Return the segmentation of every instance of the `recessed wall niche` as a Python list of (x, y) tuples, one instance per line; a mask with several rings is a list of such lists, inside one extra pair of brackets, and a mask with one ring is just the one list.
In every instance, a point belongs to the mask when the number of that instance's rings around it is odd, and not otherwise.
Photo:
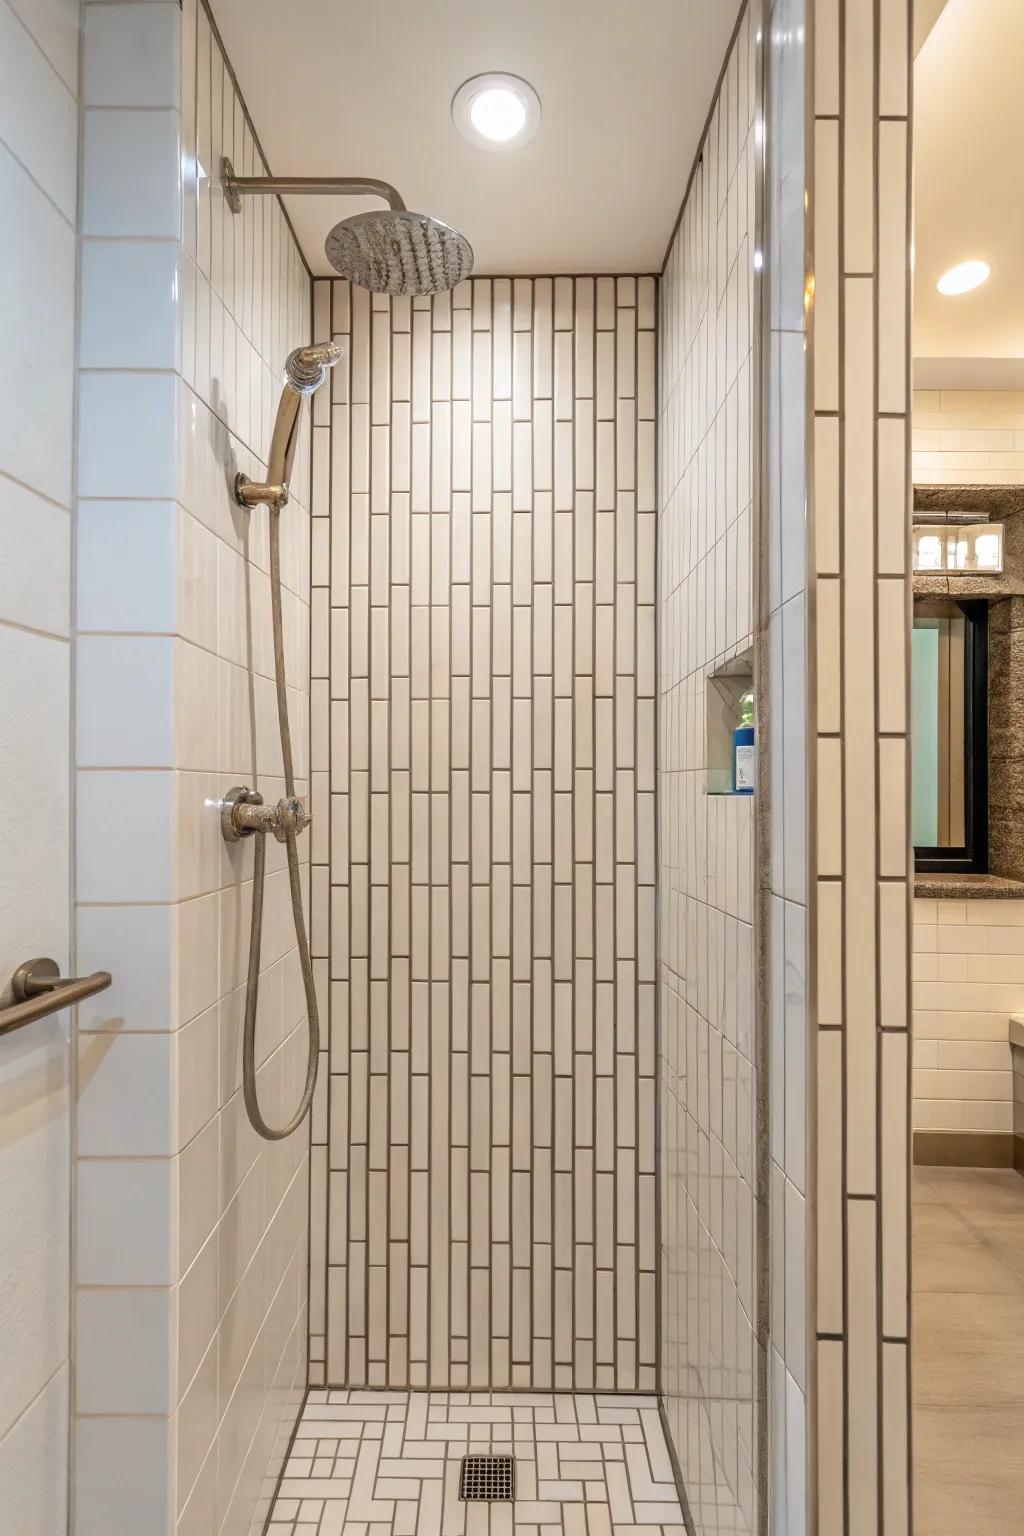
[(752, 648), (736, 655), (706, 676), (706, 793), (712, 795), (728, 795), (748, 792), (736, 787), (735, 734), (738, 729), (753, 722), (754, 653)]

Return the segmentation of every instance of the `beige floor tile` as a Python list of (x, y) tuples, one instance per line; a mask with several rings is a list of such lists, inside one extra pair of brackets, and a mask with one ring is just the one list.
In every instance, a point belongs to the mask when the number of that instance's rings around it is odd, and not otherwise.
[(918, 1407), (915, 1419), (915, 1536), (1019, 1536), (1024, 1518), (1024, 1408), (997, 1415), (985, 1408)]
[[(991, 1293), (1017, 1294), (1024, 1290), (1021, 1278), (1012, 1266), (951, 1206), (931, 1203), (920, 1206), (915, 1212), (913, 1222), (913, 1270), (915, 1290), (919, 1293), (945, 1292), (986, 1294)], [(1024, 1261), (1024, 1241), (1020, 1254)]]
[(1017, 1294), (971, 1294), (917, 1293), (914, 1304), (913, 1345), (914, 1394), (916, 1402), (999, 1406), (1013, 1404), (1024, 1406), (1024, 1288)]
[(940, 1199), (967, 1217), (1019, 1213), (1024, 1220), (1024, 1177), (1011, 1170), (957, 1169), (915, 1169), (913, 1183), (914, 1199), (926, 1202)]
[(993, 1252), (1000, 1261), (1011, 1269), (1016, 1277), (1018, 1286), (1024, 1292), (1024, 1211), (1017, 1213), (965, 1217), (970, 1226)]

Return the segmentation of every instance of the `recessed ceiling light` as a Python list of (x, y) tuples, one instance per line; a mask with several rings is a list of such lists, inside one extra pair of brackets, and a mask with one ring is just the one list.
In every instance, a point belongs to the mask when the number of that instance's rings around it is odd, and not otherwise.
[(938, 280), (937, 287), (939, 292), (947, 296), (961, 295), (975, 289), (986, 281), (991, 275), (991, 265), (983, 260), (970, 260), (953, 267)]
[(482, 147), (498, 150), (517, 148), (532, 137), (540, 123), (541, 109), (539, 98), (528, 82), (511, 74), (493, 72), (474, 76), (459, 87), (452, 101), (452, 119), (466, 138)]

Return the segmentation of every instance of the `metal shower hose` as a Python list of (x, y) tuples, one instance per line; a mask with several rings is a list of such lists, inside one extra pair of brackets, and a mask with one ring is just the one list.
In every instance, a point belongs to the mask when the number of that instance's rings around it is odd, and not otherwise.
[[(308, 1054), (305, 1086), (299, 1106), (290, 1122), (280, 1129), (269, 1126), (259, 1106), (256, 1084), (255, 1038), (259, 982), (267, 833), (256, 836), (253, 891), (243, 1039), (243, 1088), (245, 1105), (252, 1125), (263, 1138), (274, 1141), (286, 1138), (298, 1128), (310, 1108), (317, 1078), (320, 1039), (319, 1016), (303, 910), (296, 831), (293, 826), (286, 827), (286, 850), (294, 927), (307, 1006)], [(271, 603), (277, 704), (286, 794), (290, 798), (295, 796), (294, 773), (287, 701), (282, 614), (280, 558), (280, 506), (271, 506), (269, 522)]]

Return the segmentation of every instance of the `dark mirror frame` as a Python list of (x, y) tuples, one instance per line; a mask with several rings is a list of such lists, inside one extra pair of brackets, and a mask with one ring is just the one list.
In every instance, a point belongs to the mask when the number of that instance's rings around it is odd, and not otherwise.
[(965, 739), (965, 846), (915, 847), (915, 868), (918, 873), (987, 873), (989, 861), (988, 796), (988, 602), (983, 599), (954, 599), (968, 621), (965, 627), (965, 706), (964, 717)]

